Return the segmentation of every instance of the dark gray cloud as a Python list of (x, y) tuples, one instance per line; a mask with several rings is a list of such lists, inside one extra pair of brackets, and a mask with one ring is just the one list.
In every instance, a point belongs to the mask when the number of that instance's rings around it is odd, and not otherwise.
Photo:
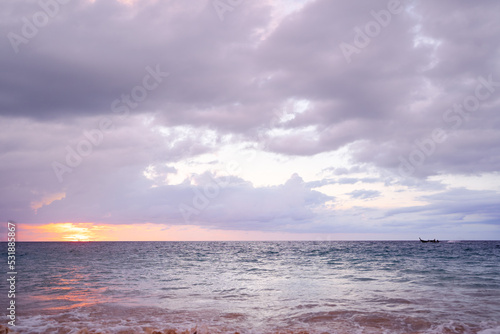
[[(490, 149), (498, 143), (498, 116), (500, 79), (495, 52), (499, 45), (493, 34), (498, 34), (500, 29), (493, 16), (499, 5), (492, 2), (460, 7), (448, 2), (435, 7), (429, 3), (416, 3), (400, 14), (348, 65), (339, 57), (331, 40), (346, 40), (350, 28), (368, 22), (370, 8), (383, 8), (382, 4), (372, 2), (365, 10), (360, 10), (358, 2), (354, 12), (344, 11), (331, 12), (338, 3), (317, 1), (281, 25), (279, 30), (267, 41), (271, 47), (278, 43), (284, 59), (289, 55), (290, 60), (279, 59), (284, 78), (277, 83), (281, 90), (289, 88), (298, 96), (313, 101), (312, 106), (287, 124), (290, 129), (310, 125), (318, 127), (317, 138), (304, 138), (298, 133), (273, 140), (270, 149), (287, 154), (307, 155), (338, 148), (348, 143), (356, 143), (352, 147), (355, 160), (395, 169), (400, 165), (400, 156), (407, 159), (418, 146), (414, 143), (431, 137), (434, 129), (441, 128), (450, 134), (445, 143), (439, 143), (432, 154), (424, 157), (424, 163), (415, 167), (414, 176), (425, 176), (442, 172), (467, 173), (483, 171), (491, 172), (499, 169), (497, 154)], [(468, 96), (474, 95), (480, 76), (486, 78), (491, 75), (495, 84), (494, 90), (477, 111), (471, 113), (467, 119), (456, 113), (444, 115), (455, 104), (464, 104)], [(315, 44), (314, 56), (310, 57), (306, 45)], [(295, 33), (303, 44), (293, 48)], [(448, 11), (454, 14), (443, 21), (443, 13)], [(475, 136), (472, 146), (468, 134)], [(320, 57), (324, 52), (329, 52), (329, 57)], [(313, 25), (323, 29), (309, 29)], [(300, 38), (309, 33), (309, 38)], [(303, 85), (303, 91), (296, 85)], [(489, 93), (483, 88), (482, 93)]]
[[(26, 116), (39, 119), (68, 117), (80, 115), (111, 113), (111, 102), (123, 94), (129, 94), (132, 88), (141, 83), (147, 66), (155, 67), (158, 63), (161, 69), (172, 74), (172, 78), (145, 100), (137, 111), (161, 110), (169, 121), (181, 123), (192, 123), (199, 109), (208, 111), (211, 107), (229, 105), (241, 98), (235, 91), (243, 92), (251, 80), (251, 68), (242, 65), (251, 63), (248, 50), (256, 29), (266, 25), (270, 13), (265, 6), (246, 4), (224, 24), (220, 22), (209, 1), (195, 1), (182, 5), (176, 1), (142, 1), (131, 7), (115, 1), (98, 1), (91, 3), (85, 0), (80, 0), (61, 5), (54, 18), (50, 19), (48, 24), (40, 28), (37, 35), (18, 46), (19, 52), (15, 53), (8, 38), (2, 39), (1, 58), (6, 70), (0, 81), (0, 86), (5, 95), (0, 104), (1, 113), (5, 115)], [(15, 33), (22, 36), (23, 17), (30, 19), (33, 14), (42, 11), (38, 4), (9, 1), (5, 5), (5, 11), (12, 11), (12, 17), (1, 25), (1, 34), (7, 37), (9, 33)], [(202, 118), (198, 124), (207, 125), (207, 120)]]
[[(353, 159), (397, 171), (402, 158), (408, 160), (420, 149), (416, 142), (431, 137), (434, 129), (441, 128), (449, 133), (448, 140), (438, 144), (432, 155), (426, 156), (410, 175), (423, 177), (441, 172), (465, 173), (500, 170), (500, 159), (495, 149), (498, 141), (500, 86), (495, 84), (493, 93), (466, 119), (456, 113), (444, 114), (455, 104), (465, 104), (464, 99), (475, 92), (479, 75), (500, 83), (500, 72), (497, 65), (498, 36), (500, 28), (495, 15), (500, 6), (495, 1), (470, 4), (446, 1), (439, 4), (406, 1), (402, 12), (391, 15), (390, 22), (347, 62), (339, 46), (342, 42), (353, 44), (356, 37), (355, 27), (363, 28), (374, 19), (372, 12), (387, 10), (387, 1), (359, 1), (355, 3), (340, 1), (314, 1), (283, 19), (270, 33), (265, 31), (274, 24), (271, 7), (264, 2), (250, 2), (238, 7), (222, 23), (210, 2), (201, 0), (180, 5), (173, 1), (145, 1), (129, 6), (113, 1), (92, 3), (81, 0), (60, 6), (55, 16), (15, 53), (8, 38), (3, 39), (0, 56), (5, 68), (1, 79), (0, 114), (12, 116), (25, 116), (37, 119), (66, 119), (81, 115), (111, 114), (113, 101), (140, 84), (147, 73), (145, 68), (157, 66), (171, 75), (136, 108), (133, 112), (157, 112), (156, 122), (168, 125), (185, 124), (210, 127), (222, 132), (242, 134), (254, 140), (264, 140), (268, 150), (287, 155), (310, 155), (335, 150), (352, 143)], [(22, 33), (23, 19), (41, 11), (39, 4), (8, 1), (2, 6), (10, 15), (0, 26), (2, 35)], [(272, 124), (273, 113), (291, 99), (301, 99), (311, 102), (306, 111), (283, 123)], [(288, 135), (256, 137), (256, 130), (270, 125), (294, 132)], [(307, 126), (315, 128), (308, 136), (296, 131)]]

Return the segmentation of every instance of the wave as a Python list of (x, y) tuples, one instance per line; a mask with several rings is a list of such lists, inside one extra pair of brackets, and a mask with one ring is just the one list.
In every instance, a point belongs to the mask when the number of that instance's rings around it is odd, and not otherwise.
[[(282, 313), (281, 319), (269, 319), (265, 322), (259, 321), (246, 314), (239, 312), (216, 313), (195, 311), (168, 311), (153, 307), (129, 308), (102, 305), (98, 308), (94, 307), (75, 309), (63, 313), (20, 316), (16, 330), (8, 333), (29, 334), (61, 333), (74, 334), (235, 334), (322, 334), (326, 333), (347, 334), (404, 334), (408, 333), (433, 334), (455, 333), (460, 334), (500, 334), (500, 323), (492, 321), (475, 324), (458, 321), (431, 321), (428, 313), (423, 313), (419, 316), (411, 316), (394, 312), (365, 312), (353, 310), (342, 310), (318, 312), (294, 313), (313, 309), (315, 305), (306, 305)], [(391, 302), (405, 304), (406, 300), (392, 300)], [(0, 327), (0, 333), (6, 333), (5, 327)]]

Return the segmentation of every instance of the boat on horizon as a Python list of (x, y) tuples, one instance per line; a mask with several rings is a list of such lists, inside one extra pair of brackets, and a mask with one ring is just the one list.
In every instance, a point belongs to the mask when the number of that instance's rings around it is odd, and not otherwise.
[(429, 242), (433, 243), (437, 243), (440, 241), (436, 239), (430, 240), (422, 240), (419, 236), (419, 240), (424, 243), (428, 243)]

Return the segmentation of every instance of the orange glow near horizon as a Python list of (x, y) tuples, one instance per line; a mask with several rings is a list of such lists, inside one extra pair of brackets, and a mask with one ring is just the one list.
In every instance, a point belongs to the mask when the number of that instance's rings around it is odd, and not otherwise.
[(53, 223), (36, 226), (22, 225), (22, 232), (23, 238), (27, 241), (102, 241), (106, 240), (103, 235), (101, 235), (100, 231), (105, 230), (105, 226), (96, 225), (92, 223), (72, 223), (68, 222), (66, 223)]
[(166, 225), (149, 223), (139, 224), (103, 224), (87, 222), (79, 223), (66, 222), (33, 226), (24, 224), (20, 225), (20, 230), (18, 237), (20, 241), (70, 241), (74, 242), (83, 241), (200, 241), (265, 240), (358, 240), (376, 237), (375, 235), (348, 234), (344, 233), (329, 234), (251, 231), (225, 230), (211, 229), (193, 225)]
[(262, 234), (262, 232), (253, 232), (233, 231), (213, 230), (191, 225), (177, 225), (171, 226), (150, 223), (126, 225), (122, 224), (75, 223), (65, 222), (67, 223), (53, 223), (36, 226), (22, 225), (22, 240), (27, 241), (176, 241), (180, 240), (187, 241), (222, 240), (248, 240), (251, 234), (255, 240), (263, 237), (254, 234)]

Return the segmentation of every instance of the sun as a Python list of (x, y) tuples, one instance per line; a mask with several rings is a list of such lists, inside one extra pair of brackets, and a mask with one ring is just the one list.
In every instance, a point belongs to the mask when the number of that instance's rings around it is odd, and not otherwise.
[(79, 242), (80, 241), (90, 241), (91, 239), (91, 237), (90, 236), (85, 234), (78, 233), (76, 234), (75, 234), (63, 236), (63, 240), (64, 239), (67, 241)]
[(74, 224), (68, 223), (70, 224), (61, 224), (57, 227), (61, 228), (60, 233), (62, 234), (61, 239), (68, 241), (90, 241), (93, 235), (90, 226), (87, 226), (87, 224)]

